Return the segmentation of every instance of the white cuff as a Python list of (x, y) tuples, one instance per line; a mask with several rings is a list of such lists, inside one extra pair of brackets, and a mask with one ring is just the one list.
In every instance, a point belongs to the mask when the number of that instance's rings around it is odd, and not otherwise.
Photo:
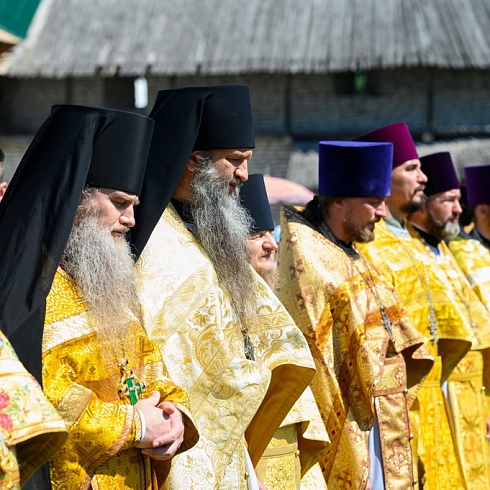
[(141, 425), (141, 441), (143, 441), (146, 433), (146, 421), (144, 416), (142, 412), (138, 409), (137, 410), (138, 412), (140, 417)]

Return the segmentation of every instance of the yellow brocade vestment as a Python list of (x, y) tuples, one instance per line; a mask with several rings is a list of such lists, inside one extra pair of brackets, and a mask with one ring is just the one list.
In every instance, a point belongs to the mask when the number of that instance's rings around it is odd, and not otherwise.
[[(471, 287), (445, 243), (441, 242), (438, 246), (439, 254), (435, 254), (429, 246), (425, 247), (439, 266), (433, 270), (447, 286), (453, 305), (459, 311), (460, 321), (466, 323), (472, 335), (472, 348), (458, 364), (448, 378), (448, 397), (455, 430), (454, 435), (467, 489), (476, 490), (490, 487), (490, 462), (487, 442), (485, 386), (490, 387), (490, 379), (488, 379), (489, 365), (484, 371), (484, 358), (489, 360), (490, 338), (490, 314)], [(414, 228), (409, 229), (422, 245), (422, 240)], [(487, 376), (484, 386), (484, 372)]]
[[(381, 281), (375, 269), (367, 264), (357, 252), (352, 258), (341, 248), (306, 221), (299, 210), (281, 208), (281, 244), (279, 250), (279, 278), (277, 294), (302, 330), (308, 341), (317, 367), (317, 372), (311, 386), (331, 441), (328, 451), (321, 464), (329, 490), (365, 488), (369, 474), (368, 435), (376, 416), (379, 424), (385, 489), (409, 489), (413, 482), (408, 415), (406, 366), (405, 359), (420, 376), (412, 383), (417, 385), (432, 367), (432, 359), (423, 347), (423, 340), (407, 318), (396, 294), (390, 285)], [(392, 336), (384, 329), (380, 305), (385, 307), (391, 323)]]
[(449, 242), (449, 248), (473, 289), (486, 308), (490, 311), (490, 251), (477, 240), (473, 238), (468, 238), (458, 235), (459, 236)]
[(63, 421), (52, 405), (46, 398), (34, 377), (29, 373), (18, 359), (13, 349), (4, 334), (0, 331), (0, 489), (19, 489), (37, 468), (50, 458), (59, 448), (67, 437), (67, 431)]
[(174, 459), (166, 488), (187, 490), (216, 489), (236, 490), (248, 488), (248, 475), (245, 470), (243, 443), (245, 435), (252, 463), (256, 465), (276, 430), (314, 376), (314, 364), (304, 338), (284, 308), (267, 285), (257, 276), (257, 316), (248, 322), (250, 335), (255, 351), (255, 361), (248, 360), (244, 353), (244, 340), (227, 292), (221, 287), (212, 264), (197, 240), (187, 228), (171, 203), (162, 216), (136, 265), (146, 330), (159, 346), (172, 378), (186, 389), (194, 419), (201, 438), (194, 448)]
[[(139, 415), (129, 400), (120, 398), (117, 390), (120, 386), (121, 374), (117, 356), (113, 352), (112, 342), (100, 340), (97, 336), (97, 330), (87, 313), (87, 307), (73, 281), (59, 268), (47, 299), (46, 316), (43, 338), (43, 384), (46, 394), (62, 416), (69, 431), (68, 439), (51, 461), (51, 477), (53, 489), (124, 489), (143, 490), (160, 488), (168, 472), (168, 463), (151, 459), (135, 447), (141, 440), (141, 423)], [(124, 353), (130, 367), (140, 382), (146, 384), (146, 397), (154, 391), (160, 391), (161, 401), (173, 401), (183, 414), (185, 427), (184, 442), (179, 450), (184, 451), (196, 442), (197, 434), (185, 407), (189, 403), (183, 389), (174, 385), (168, 378), (158, 347), (149, 339), (139, 323), (135, 320), (128, 330), (134, 348)], [(113, 342), (117, 344), (119, 338), (115, 334)]]
[(268, 490), (319, 490), (326, 489), (326, 484), (317, 462), (323, 459), (324, 454), (328, 448), (329, 438), (322, 420), (311, 389), (308, 387), (290, 411), (267, 447), (256, 469), (258, 477), (265, 485)]
[[(362, 252), (381, 272), (386, 280), (392, 283), (399, 295), (413, 323), (427, 339), (427, 345), (435, 360), (434, 367), (417, 394), (418, 402), (410, 413), (413, 431), (416, 436), (417, 449), (424, 471), (422, 475), (425, 489), (435, 490), (458, 489), (464, 488), (460, 463), (451, 431), (451, 424), (446, 408), (445, 397), (441, 390), (441, 383), (446, 380), (457, 364), (465, 355), (471, 346), (471, 333), (465, 323), (461, 319), (444, 282), (435, 274), (433, 260), (420, 242), (412, 238), (406, 229), (398, 229), (396, 234), (387, 224), (385, 219), (376, 224), (374, 241), (360, 245)], [(437, 327), (438, 343), (433, 343), (434, 336), (430, 328), (431, 304)]]

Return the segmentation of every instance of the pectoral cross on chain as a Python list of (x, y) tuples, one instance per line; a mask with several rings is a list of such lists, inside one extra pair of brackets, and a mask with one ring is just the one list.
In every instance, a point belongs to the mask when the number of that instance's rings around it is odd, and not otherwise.
[(380, 309), (382, 321), (383, 326), (388, 333), (391, 340), (394, 342), (392, 327), (392, 323), (386, 311), (386, 307), (383, 305), (381, 305)]
[(429, 314), (429, 327), (432, 337), (433, 335), (432, 343), (437, 344), (439, 340), (438, 334), (437, 323), (436, 321), (434, 309), (432, 305), (430, 305)]
[(245, 333), (244, 335), (243, 333), (244, 341), (244, 349), (245, 355), (248, 360), (255, 360), (254, 353), (254, 348), (251, 339), (249, 335)]
[(129, 397), (131, 404), (135, 405), (141, 397), (142, 394), (146, 391), (146, 387), (144, 383), (140, 382), (133, 372), (129, 367), (129, 361), (126, 359), (122, 359), (119, 364), (121, 374), (120, 387), (118, 390), (119, 396), (122, 398)]

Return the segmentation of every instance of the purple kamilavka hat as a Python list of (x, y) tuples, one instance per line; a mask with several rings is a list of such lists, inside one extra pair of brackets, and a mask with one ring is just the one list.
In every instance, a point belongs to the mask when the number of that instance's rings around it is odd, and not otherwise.
[(465, 174), (468, 204), (472, 206), (480, 204), (490, 204), (490, 164), (484, 164), (482, 165), (465, 167), (464, 170)]
[(381, 143), (338, 141), (319, 141), (319, 195), (334, 197), (386, 197), (390, 195), (391, 187), (391, 169), (393, 154), (393, 145), (389, 143)]
[(355, 138), (353, 141), (378, 142), (389, 142), (393, 144), (393, 158), (392, 167), (395, 168), (410, 160), (419, 159), (419, 157), (413, 140), (407, 125), (403, 122), (398, 122), (369, 132)]
[(460, 183), (452, 160), (449, 152), (440, 152), (425, 156), (420, 158), (422, 171), (428, 178), (424, 192), (428, 196), (460, 188)]

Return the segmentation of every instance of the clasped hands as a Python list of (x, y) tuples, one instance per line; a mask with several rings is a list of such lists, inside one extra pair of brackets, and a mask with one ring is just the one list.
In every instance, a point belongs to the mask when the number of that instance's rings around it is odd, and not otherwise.
[(160, 395), (158, 391), (155, 391), (147, 398), (138, 401), (135, 406), (143, 415), (145, 419), (146, 430), (143, 438), (137, 446), (138, 448), (142, 449), (142, 453), (147, 455), (154, 459), (161, 460), (166, 460), (171, 458), (175, 455), (183, 441), (184, 435), (184, 426), (180, 410), (171, 402), (164, 401), (160, 403)]

